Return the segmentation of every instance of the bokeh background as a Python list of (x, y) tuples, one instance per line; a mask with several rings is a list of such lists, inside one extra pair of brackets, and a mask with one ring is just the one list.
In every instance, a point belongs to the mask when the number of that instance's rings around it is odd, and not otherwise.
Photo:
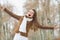
[[(35, 9), (37, 12), (37, 17), (40, 24), (44, 26), (52, 26), (50, 27), (57, 25), (55, 26), (60, 27), (60, 0), (0, 0), (0, 6), (3, 6), (8, 8), (14, 13), (17, 15), (22, 16), (28, 12), (28, 10), (33, 9)], [(11, 35), (11, 32), (13, 32), (13, 30), (18, 21), (9, 15), (5, 12), (0, 10), (0, 40), (13, 40), (13, 37), (15, 36)], [(35, 32), (32, 30), (30, 30), (29, 35), (28, 39), (29, 37), (29, 40), (54, 40), (56, 36), (54, 35), (59, 35), (59, 36), (56, 37), (60, 37), (60, 33), (60, 28), (57, 29), (53, 30), (50, 30), (38, 29), (39, 30)]]

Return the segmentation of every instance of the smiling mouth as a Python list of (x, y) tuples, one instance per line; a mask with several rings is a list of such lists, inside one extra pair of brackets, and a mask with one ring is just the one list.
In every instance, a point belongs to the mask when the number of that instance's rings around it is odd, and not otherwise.
[(31, 16), (30, 13), (29, 16)]
[(25, 17), (30, 18), (32, 18), (30, 16), (32, 15), (27, 15), (29, 16), (25, 15)]

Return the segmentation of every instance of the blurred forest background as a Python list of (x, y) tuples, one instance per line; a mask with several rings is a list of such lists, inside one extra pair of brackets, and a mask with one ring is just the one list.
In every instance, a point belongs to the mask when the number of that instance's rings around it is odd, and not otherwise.
[[(37, 17), (40, 24), (45, 26), (53, 26), (56, 25), (57, 27), (60, 27), (60, 0), (0, 0), (0, 7), (1, 5), (10, 9), (13, 13), (15, 13), (16, 15), (19, 15), (22, 16), (27, 13), (27, 11), (33, 8), (36, 9), (37, 12)], [(14, 27), (17, 24), (17, 20), (12, 17), (5, 12), (0, 10), (0, 40), (13, 40), (13, 36), (11, 35), (11, 32), (13, 31)], [(59, 30), (44, 30), (44, 29), (40, 29), (38, 31), (35, 32), (33, 32), (33, 30), (31, 30), (31, 33), (29, 33), (29, 40), (54, 40), (56, 34), (59, 35), (59, 36), (56, 37), (60, 37), (60, 28), (58, 28)], [(31, 34), (31, 35), (30, 34)]]

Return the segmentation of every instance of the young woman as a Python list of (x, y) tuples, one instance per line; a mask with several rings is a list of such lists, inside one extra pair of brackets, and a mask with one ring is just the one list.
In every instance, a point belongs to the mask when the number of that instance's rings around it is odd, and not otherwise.
[[(18, 20), (18, 25), (15, 27), (15, 29), (13, 33), (15, 33), (15, 35), (13, 40), (28, 40), (28, 33), (31, 28), (32, 30), (37, 31), (38, 30), (38, 28), (41, 28), (41, 29), (54, 29), (54, 27), (47, 27), (47, 26), (43, 27), (42, 25), (39, 24), (37, 20), (37, 14), (35, 9), (32, 9), (28, 11), (27, 14), (25, 16), (18, 16), (18, 15), (16, 15), (13, 13), (8, 9), (7, 8), (2, 9), (9, 14), (11, 16)], [(24, 32), (23, 31), (20, 31), (20, 29), (23, 29), (19, 27), (25, 27), (26, 26), (26, 31)], [(25, 26), (24, 26), (23, 20), (25, 20), (24, 22), (27, 22), (27, 26), (26, 23), (25, 23)], [(23, 26), (20, 25), (23, 24)], [(32, 27), (34, 25), (34, 27)], [(27, 18), (27, 21), (26, 21)], [(24, 19), (24, 18), (26, 18)]]

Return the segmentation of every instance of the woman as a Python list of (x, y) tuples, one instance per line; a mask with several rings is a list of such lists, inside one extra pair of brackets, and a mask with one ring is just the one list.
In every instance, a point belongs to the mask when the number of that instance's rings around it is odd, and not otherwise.
[[(33, 9), (29, 10), (25, 16), (20, 16), (16, 15), (9, 10), (10, 9), (4, 8), (3, 9), (3, 10), (9, 14), (11, 16), (17, 19), (18, 20), (18, 24), (15, 28), (13, 33), (15, 33), (14, 39), (12, 40), (28, 40), (28, 33), (31, 28), (33, 30), (36, 31), (40, 28), (43, 29), (54, 29), (54, 27), (48, 27), (46, 26), (44, 27), (38, 23), (37, 18), (37, 14), (35, 9)], [(26, 30), (26, 32), (23, 32), (19, 30), (21, 26), (21, 22), (23, 25), (22, 21), (23, 23), (24, 17), (26, 18), (30, 18), (28, 19), (32, 21), (27, 21)], [(2, 9), (2, 7), (0, 8)], [(22, 25), (22, 27), (23, 27), (23, 26)], [(24, 27), (25, 27), (25, 26), (24, 25)], [(32, 27), (33, 26), (35, 27)]]

